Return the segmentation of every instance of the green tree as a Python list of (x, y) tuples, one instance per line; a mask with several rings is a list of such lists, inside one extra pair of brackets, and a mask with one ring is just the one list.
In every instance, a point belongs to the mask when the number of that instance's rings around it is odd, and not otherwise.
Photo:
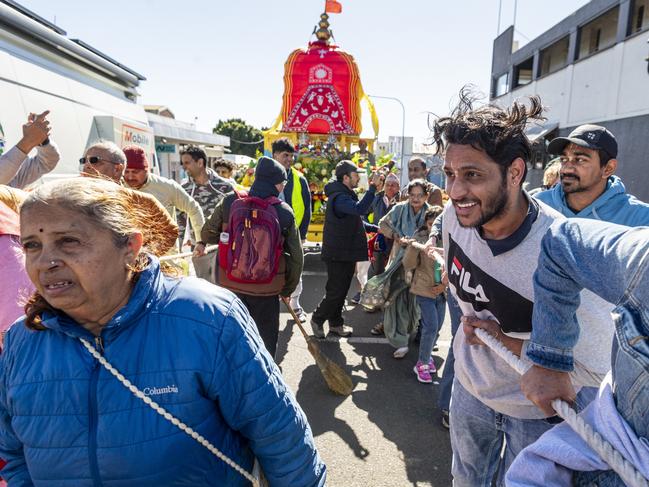
[(263, 150), (263, 134), (260, 130), (248, 124), (244, 120), (237, 118), (223, 120), (219, 120), (216, 127), (213, 129), (213, 133), (230, 137), (230, 149), (232, 154), (243, 154), (254, 158), (257, 150)]

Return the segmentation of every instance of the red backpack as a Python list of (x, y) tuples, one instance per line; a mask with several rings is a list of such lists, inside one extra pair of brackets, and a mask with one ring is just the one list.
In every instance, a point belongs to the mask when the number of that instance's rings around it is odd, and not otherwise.
[(278, 272), (284, 241), (275, 205), (282, 202), (276, 197), (263, 198), (238, 194), (238, 198), (231, 204), (228, 228), (229, 238), (225, 268), (227, 278), (234, 282), (248, 284), (266, 284), (272, 281)]

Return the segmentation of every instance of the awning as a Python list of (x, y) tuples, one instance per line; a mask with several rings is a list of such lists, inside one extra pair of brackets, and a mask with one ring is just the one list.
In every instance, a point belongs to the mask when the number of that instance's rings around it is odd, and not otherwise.
[(527, 137), (532, 144), (540, 140), (553, 131), (558, 128), (560, 122), (549, 122), (542, 125), (535, 125), (529, 128), (526, 132)]
[(164, 138), (171, 142), (207, 145), (216, 146), (230, 146), (230, 139), (226, 136), (202, 132), (195, 129), (194, 125), (174, 119), (157, 115), (151, 113), (147, 113), (147, 117), (156, 137)]

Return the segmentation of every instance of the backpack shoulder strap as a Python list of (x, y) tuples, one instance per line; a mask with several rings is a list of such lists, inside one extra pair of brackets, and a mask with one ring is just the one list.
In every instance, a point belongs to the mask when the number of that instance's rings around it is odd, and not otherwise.
[(274, 196), (271, 196), (265, 199), (265, 201), (267, 201), (269, 205), (275, 205), (280, 204), (283, 202), (279, 198)]
[(236, 199), (242, 199), (248, 197), (248, 192), (244, 190), (238, 190), (237, 188), (233, 188), (233, 192), (235, 193)]

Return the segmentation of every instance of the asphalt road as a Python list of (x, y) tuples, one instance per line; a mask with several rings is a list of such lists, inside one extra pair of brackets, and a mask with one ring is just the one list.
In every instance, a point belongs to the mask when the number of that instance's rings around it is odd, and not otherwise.
[[(413, 371), (417, 356), (417, 345), (412, 343), (409, 354), (402, 360), (392, 358), (393, 349), (384, 338), (378, 339), (370, 334), (371, 327), (382, 319), (382, 313), (369, 314), (348, 304), (345, 319), (354, 329), (354, 337), (347, 339), (328, 338), (319, 342), (323, 352), (352, 375), (355, 390), (350, 397), (336, 396), (329, 391), (307, 348), (304, 340), (287, 311), (282, 313), (277, 359), (285, 378), (309, 419), (319, 451), (328, 468), (328, 485), (335, 487), (354, 487), (451, 486), (451, 453), (448, 431), (441, 426), (440, 412), (436, 409), (438, 384), (419, 384)], [(326, 278), (325, 268), (318, 255), (306, 255), (302, 306), (311, 315), (323, 295)], [(450, 341), (448, 314), (439, 341), (440, 351), (433, 354), (439, 371), (435, 382), (439, 379)], [(358, 286), (355, 279), (349, 297), (357, 291)]]

